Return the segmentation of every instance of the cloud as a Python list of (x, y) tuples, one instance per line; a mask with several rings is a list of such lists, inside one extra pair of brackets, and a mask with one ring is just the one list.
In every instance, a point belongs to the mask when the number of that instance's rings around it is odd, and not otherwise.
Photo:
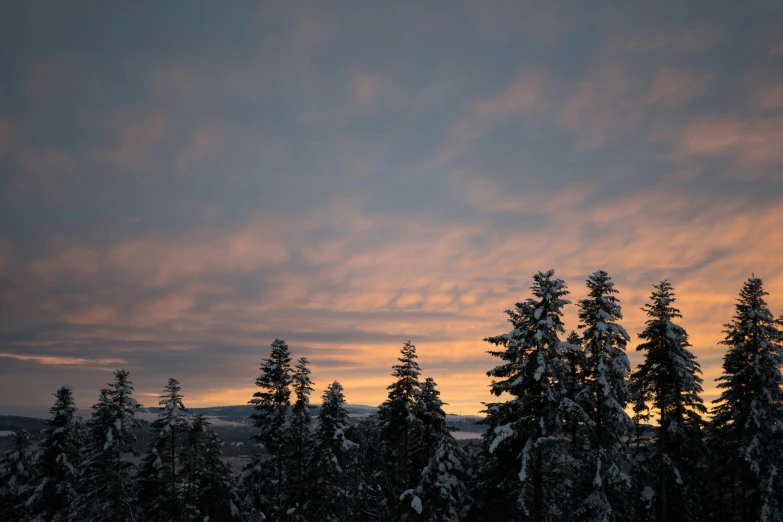
[(46, 365), (76, 365), (90, 367), (104, 371), (106, 366), (117, 365), (123, 365), (125, 361), (118, 359), (89, 359), (77, 357), (58, 356), (46, 355), (27, 355), (4, 353), (0, 353), (0, 357), (14, 359), (22, 361), (30, 361)]
[(668, 67), (663, 67), (656, 74), (651, 86), (644, 98), (648, 104), (660, 104), (667, 107), (671, 107), (688, 103), (696, 97), (704, 93), (712, 83), (712, 75), (708, 72), (689, 69), (680, 69)]
[(633, 92), (634, 88), (633, 81), (622, 68), (612, 66), (607, 68), (598, 70), (591, 74), (590, 78), (578, 85), (575, 90), (564, 102), (559, 112), (558, 121), (567, 129), (577, 133), (577, 145), (588, 148), (594, 148), (604, 145), (607, 141), (617, 137), (635, 133), (640, 126), (644, 116), (644, 109)]
[[(780, 311), (783, 282), (775, 263), (781, 256), (781, 125), (770, 21), (737, 27), (731, 6), (705, 16), (684, 5), (569, 7), (511, 3), (469, 3), (446, 12), (398, 4), (377, 8), (265, 4), (259, 9), (201, 10), (184, 22), (176, 9), (160, 11), (171, 30), (150, 36), (128, 19), (128, 30), (97, 54), (94, 32), (74, 10), (79, 39), (65, 38), (47, 25), (29, 25), (18, 13), (1, 35), (0, 57), (13, 79), (0, 104), (0, 204), (0, 338), (6, 363), (0, 370), (0, 388), (37, 405), (50, 399), (35, 392), (57, 380), (78, 380), (88, 404), (109, 376), (92, 370), (122, 363), (131, 368), (140, 394), (155, 394), (172, 374), (181, 380), (194, 404), (244, 403), (252, 393), (259, 362), (274, 337), (286, 338), (295, 354), (310, 357), (318, 386), (339, 378), (352, 402), (380, 403), (403, 340), (414, 339), (426, 374), (437, 377), (450, 411), (477, 412), (488, 397), (486, 371), (495, 364), (482, 339), (509, 329), (502, 311), (528, 295), (531, 274), (553, 267), (568, 282), (574, 303), (583, 296), (585, 275), (603, 267), (616, 279), (631, 334), (644, 328), (643, 306), (655, 281), (671, 278), (707, 382), (719, 373), (721, 331), (743, 280), (753, 271), (765, 278), (773, 308)], [(753, 57), (755, 61), (726, 59), (721, 54), (730, 37), (734, 57)], [(576, 305), (565, 311), (568, 328), (577, 326)]]
[(761, 89), (758, 94), (757, 103), (760, 109), (775, 109), (783, 107), (783, 82), (779, 82), (779, 83), (767, 86)]
[(783, 117), (771, 117), (752, 120), (746, 120), (731, 116), (699, 118), (691, 122), (684, 128), (679, 147), (681, 154), (692, 156), (734, 156), (741, 164), (750, 165), (778, 163), (783, 162)]

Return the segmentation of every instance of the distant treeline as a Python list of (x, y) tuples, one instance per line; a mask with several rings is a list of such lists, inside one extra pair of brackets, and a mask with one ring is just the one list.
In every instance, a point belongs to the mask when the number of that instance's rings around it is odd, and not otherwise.
[(287, 343), (276, 338), (262, 363), (252, 399), (254, 432), (248, 445), (248, 464), (237, 474), (221, 457), (221, 442), (204, 415), (187, 412), (177, 379), (169, 379), (160, 398), (160, 407), (145, 454), (136, 451), (137, 404), (127, 370), (116, 370), (113, 382), (103, 389), (87, 423), (79, 420), (70, 387), (60, 387), (36, 451), (24, 429), (17, 432), (13, 447), (0, 461), (0, 518), (4, 521), (385, 521), (749, 521), (783, 522), (783, 323), (769, 311), (761, 279), (754, 276), (745, 282), (724, 333), (723, 374), (717, 379), (721, 394), (710, 409), (703, 404), (701, 372), (682, 325), (670, 282), (657, 283), (644, 310), (648, 318), (637, 347), (645, 360), (632, 372), (625, 352), (630, 336), (623, 327), (619, 294), (607, 272), (597, 271), (587, 279), (587, 297), (578, 301), (578, 329), (567, 334), (562, 320), (568, 289), (551, 271), (534, 274), (530, 297), (506, 311), (512, 330), (486, 339), (500, 363), (488, 372), (496, 402), (485, 403), (485, 432), (480, 441), (461, 446), (454, 440), (435, 380), (422, 379), (414, 344), (404, 342), (385, 401), (375, 413), (350, 424), (342, 386), (335, 380), (321, 393), (321, 409), (313, 423), (310, 401), (313, 387), (307, 358), (293, 360)]

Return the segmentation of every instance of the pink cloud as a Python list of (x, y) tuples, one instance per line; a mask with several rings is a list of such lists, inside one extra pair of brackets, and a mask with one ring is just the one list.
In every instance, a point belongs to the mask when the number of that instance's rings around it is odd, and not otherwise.
[(470, 5), (474, 19), (482, 35), (489, 39), (505, 39), (510, 37), (522, 35), (538, 42), (550, 42), (555, 41), (562, 37), (575, 27), (579, 21), (568, 8), (562, 9), (555, 3), (540, 0), (523, 2), (505, 1), (471, 0)]
[(592, 148), (599, 147), (609, 140), (619, 135), (635, 132), (641, 125), (644, 115), (643, 105), (635, 95), (632, 79), (619, 67), (609, 66), (595, 71), (587, 80), (580, 84), (564, 102), (558, 116), (558, 120), (565, 128), (577, 133), (577, 142), (581, 147)]
[(115, 138), (115, 145), (107, 149), (99, 149), (94, 152), (94, 156), (100, 161), (104, 161), (123, 168), (130, 168), (146, 173), (151, 173), (154, 169), (154, 163), (151, 157), (154, 147), (165, 137), (167, 122), (167, 117), (163, 112), (149, 111), (120, 111), (113, 114), (101, 123), (108, 133)]
[(9, 122), (8, 122), (0, 118), (0, 160), (11, 150), (12, 134), (12, 128)]
[[(721, 42), (725, 34), (725, 30), (720, 24), (707, 22), (696, 25), (682, 26), (678, 27), (668, 23), (666, 29), (661, 29), (661, 24), (628, 24), (611, 36), (611, 48), (620, 51), (645, 52), (666, 50), (676, 54), (700, 54), (716, 48)], [(655, 12), (653, 16), (664, 16), (665, 12)], [(661, 7), (649, 5), (651, 9), (658, 11)]]
[(659, 104), (669, 107), (686, 104), (699, 95), (703, 94), (710, 86), (712, 82), (712, 74), (708, 72), (668, 67), (662, 67), (656, 74), (648, 91), (644, 97), (645, 102), (649, 104)]
[(93, 75), (80, 64), (66, 56), (60, 55), (53, 55), (38, 60), (25, 72), (24, 83), (27, 94), (30, 98), (38, 102), (44, 102), (49, 100), (56, 91), (76, 91), (84, 88), (84, 86), (95, 81)]
[(460, 117), (450, 126), (446, 143), (428, 160), (421, 166), (421, 170), (429, 170), (466, 152), (467, 146), (499, 125), (524, 115), (540, 115), (550, 101), (546, 96), (548, 80), (545, 73), (535, 70), (523, 70), (501, 91), (478, 97), (468, 104)]
[(687, 156), (711, 156), (732, 155), (743, 164), (750, 165), (783, 162), (783, 117), (773, 117), (754, 120), (745, 120), (734, 117), (711, 117), (698, 119), (685, 126), (679, 145), (680, 153)]
[(762, 109), (777, 109), (783, 107), (783, 81), (775, 84), (765, 86), (761, 88), (757, 95), (756, 104)]
[(377, 108), (383, 96), (389, 92), (390, 87), (387, 81), (379, 75), (365, 71), (355, 74), (353, 81), (353, 86), (355, 98), (357, 102), (360, 106), (373, 109)]
[(207, 127), (205, 128), (197, 129), (193, 135), (190, 143), (177, 159), (177, 165), (180, 170), (185, 170), (209, 155), (221, 149), (225, 142), (226, 131), (213, 127)]

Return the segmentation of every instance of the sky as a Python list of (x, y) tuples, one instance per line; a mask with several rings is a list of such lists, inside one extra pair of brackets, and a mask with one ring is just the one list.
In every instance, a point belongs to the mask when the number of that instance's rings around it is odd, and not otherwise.
[(783, 16), (781, 2), (522, 2), (33, 2), (0, 2), (0, 414), (47, 409), (59, 385), (72, 384), (79, 407), (89, 409), (117, 366), (129, 369), (140, 402), (152, 407), (169, 376), (181, 380), (186, 406), (245, 404), (253, 394), (260, 364), (275, 337), (287, 340), (294, 357), (310, 358), (317, 399), (330, 381), (341, 380), (349, 403), (376, 405), (383, 401), (403, 341), (415, 343), (424, 376), (434, 376), (451, 413), (476, 414), (490, 397), (486, 372), (496, 365), (483, 338), (509, 331), (504, 310), (528, 297), (532, 274), (553, 268), (571, 292), (565, 327), (577, 328), (576, 302), (586, 296), (585, 278), (599, 268), (608, 271), (620, 292), (632, 366), (643, 360), (635, 348), (653, 283), (669, 278), (704, 377), (704, 400), (713, 400), (725, 346), (719, 345), (740, 289), (751, 273), (763, 279), (773, 313), (783, 314)]

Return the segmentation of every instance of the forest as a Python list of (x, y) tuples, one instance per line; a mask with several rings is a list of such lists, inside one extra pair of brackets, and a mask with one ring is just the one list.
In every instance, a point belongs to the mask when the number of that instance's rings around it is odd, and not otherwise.
[(625, 352), (631, 337), (622, 325), (623, 315), (617, 288), (604, 270), (587, 277), (585, 298), (577, 301), (579, 325), (569, 332), (562, 320), (570, 291), (551, 270), (534, 274), (529, 296), (507, 310), (510, 331), (484, 338), (498, 365), (488, 371), (492, 401), (484, 403), (481, 440), (456, 441), (435, 380), (423, 377), (414, 343), (403, 343), (386, 399), (373, 414), (349, 420), (343, 387), (337, 380), (322, 390), (317, 417), (312, 413), (311, 396), (315, 392), (308, 359), (294, 355), (285, 341), (276, 338), (261, 363), (251, 418), (254, 429), (247, 462), (238, 472), (223, 458), (220, 439), (206, 415), (189, 413), (178, 380), (170, 378), (163, 388), (146, 451), (137, 451), (138, 405), (128, 370), (118, 368), (84, 423), (78, 416), (71, 387), (60, 386), (37, 446), (24, 429), (15, 433), (12, 447), (0, 459), (0, 521), (272, 521), (276, 522), (391, 521), (581, 521), (598, 522), (749, 521), (783, 522), (783, 319), (770, 312), (761, 278), (752, 276), (744, 283), (721, 335), (725, 349), (718, 398), (709, 405), (701, 399), (703, 379), (678, 310), (673, 286), (666, 280), (656, 283), (644, 307), (646, 322), (636, 347), (644, 360), (633, 370)]

